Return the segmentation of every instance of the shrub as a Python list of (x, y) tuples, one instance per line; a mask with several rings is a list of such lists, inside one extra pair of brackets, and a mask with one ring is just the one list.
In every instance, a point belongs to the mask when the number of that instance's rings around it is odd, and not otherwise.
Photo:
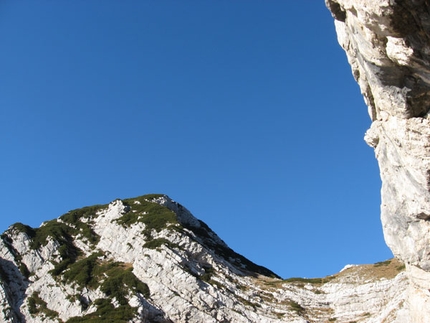
[(25, 264), (21, 262), (19, 265), (19, 269), (21, 273), (24, 277), (28, 279), (29, 278), (31, 274), (29, 270), (28, 271), (28, 267)]
[(124, 269), (120, 267), (116, 267), (111, 269), (108, 273), (108, 278), (103, 282), (101, 286), (101, 290), (108, 296), (114, 297), (118, 301), (120, 305), (124, 305), (128, 304), (126, 297), (129, 293), (129, 290), (142, 294), (145, 298), (149, 297), (149, 290), (148, 286), (139, 280), (137, 278), (132, 272), (132, 268)]
[(95, 253), (84, 259), (78, 261), (71, 265), (68, 271), (64, 273), (64, 277), (67, 282), (71, 282), (71, 281), (75, 282), (78, 286), (83, 287), (95, 287), (96, 284), (94, 272), (97, 266), (98, 258), (101, 254), (99, 253)]
[(33, 238), (36, 234), (35, 230), (29, 226), (18, 222), (18, 223), (13, 224), (13, 226), (12, 227), (20, 232), (25, 233), (29, 238)]
[(33, 292), (33, 294), (29, 297), (27, 301), (28, 301), (29, 310), (30, 314), (35, 315), (41, 313), (45, 314), (48, 317), (52, 319), (58, 318), (58, 313), (55, 311), (49, 309), (46, 302), (40, 298), (37, 292)]
[(291, 310), (295, 311), (297, 314), (302, 315), (304, 313), (305, 309), (298, 303), (292, 300), (289, 301), (289, 306)]
[(120, 323), (126, 323), (130, 322), (137, 313), (137, 310), (129, 305), (122, 305), (115, 308), (109, 299), (98, 299), (94, 302), (97, 307), (96, 312), (86, 315), (82, 317), (73, 317), (69, 319), (66, 323), (113, 323), (111, 322)]
[(164, 196), (162, 195), (152, 194), (154, 195), (147, 195), (133, 199), (127, 199), (123, 201), (125, 205), (129, 206), (129, 209), (123, 216), (115, 221), (119, 224), (128, 227), (138, 222), (145, 223), (145, 228), (143, 234), (150, 239), (152, 230), (159, 232), (163, 229), (168, 227), (168, 225), (178, 223), (177, 218), (175, 213), (166, 207), (154, 202), (148, 201), (154, 198)]
[(163, 245), (171, 246), (172, 244), (170, 241), (164, 238), (159, 238), (157, 239), (153, 239), (145, 243), (143, 247), (146, 248), (152, 249), (156, 249), (162, 246)]
[(83, 289), (83, 287), (96, 288), (100, 285), (103, 292), (107, 295), (116, 298), (121, 305), (126, 304), (126, 298), (129, 290), (142, 294), (145, 297), (149, 297), (149, 290), (148, 286), (139, 280), (137, 278), (132, 272), (132, 267), (127, 267), (124, 263), (116, 262), (101, 262), (99, 259), (102, 253), (94, 253), (88, 257), (78, 261), (70, 266), (69, 270), (64, 273), (64, 279), (68, 282), (74, 282)]
[[(98, 299), (93, 303), (97, 306), (97, 311), (82, 317), (74, 317), (68, 320), (67, 323), (76, 323), (83, 322), (88, 323), (111, 322), (119, 323), (128, 322), (137, 314), (137, 309), (130, 306), (128, 303), (127, 297), (131, 291), (135, 293), (139, 293), (148, 298), (150, 294), (148, 286), (137, 278), (132, 272), (132, 268), (123, 263), (115, 262), (101, 262), (99, 259), (100, 254), (94, 254), (89, 257), (79, 261), (72, 265), (69, 271), (64, 275), (67, 280), (72, 280), (77, 282), (80, 287), (88, 286), (86, 287), (97, 288), (100, 284), (100, 290), (105, 293), (108, 298)], [(120, 304), (115, 308), (112, 303), (113, 298)]]
[(211, 282), (211, 279), (215, 271), (213, 267), (211, 266), (205, 266), (204, 268), (205, 272), (200, 277), (201, 280), (206, 282), (209, 283)]
[(107, 207), (107, 205), (93, 205), (95, 206), (90, 206), (78, 209), (72, 210), (68, 212), (60, 217), (61, 220), (70, 224), (74, 224), (81, 221), (79, 220), (82, 218), (89, 218), (96, 215), (97, 212)]

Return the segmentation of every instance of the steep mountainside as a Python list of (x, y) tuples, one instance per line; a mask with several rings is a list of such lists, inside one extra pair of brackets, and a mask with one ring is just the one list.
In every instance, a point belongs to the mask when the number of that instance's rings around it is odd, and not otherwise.
[(147, 195), (142, 197), (114, 201), (108, 205), (99, 205), (71, 211), (34, 229), (19, 223), (12, 226), (2, 234), (0, 242), (0, 322), (246, 322), (403, 322), (408, 305), (404, 302), (407, 283), (402, 263), (393, 260), (373, 265), (349, 267), (336, 275), (319, 279), (295, 278), (284, 280), (266, 268), (256, 265), (232, 250), (206, 225), (194, 217), (187, 209), (163, 195)]
[(339, 42), (346, 52), (353, 74), (359, 85), (368, 107), (372, 124), (365, 137), (369, 145), (373, 147), (379, 164), (382, 181), (381, 200), (381, 216), (385, 239), (394, 254), (406, 263), (408, 276), (411, 282), (408, 299), (411, 305), (410, 322), (430, 322), (430, 254), (429, 250), (430, 236), (430, 86), (430, 1), (423, 0), (325, 0), (334, 17)]

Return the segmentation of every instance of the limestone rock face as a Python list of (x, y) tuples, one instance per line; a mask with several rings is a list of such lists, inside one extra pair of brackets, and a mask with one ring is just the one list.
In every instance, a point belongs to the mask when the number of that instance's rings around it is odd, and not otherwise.
[(372, 124), (365, 136), (366, 142), (374, 148), (379, 165), (382, 182), (381, 197), (381, 216), (385, 240), (395, 255), (407, 263), (408, 273), (411, 280), (411, 304), (420, 304), (417, 311), (412, 311), (411, 317), (414, 322), (428, 322), (430, 315), (413, 318), (414, 313), (421, 313), (430, 307), (428, 291), (430, 286), (430, 126), (430, 2), (421, 0), (326, 0), (326, 4), (333, 14), (339, 43), (345, 50), (355, 78), (359, 85), (368, 108)]
[(22, 224), (14, 224), (0, 236), (0, 322), (57, 322), (68, 323), (101, 321), (108, 319), (113, 322), (183, 323), (220, 322), (266, 323), (289, 322), (295, 323), (318, 322), (389, 322), (404, 323), (410, 305), (405, 300), (409, 282), (404, 271), (404, 265), (396, 260), (370, 265), (349, 267), (338, 274), (321, 279), (296, 278), (284, 280), (269, 270), (255, 264), (233, 251), (205, 224), (196, 218), (185, 208), (164, 195), (147, 195), (142, 197), (114, 201), (108, 205), (100, 205), (71, 211), (34, 229)]

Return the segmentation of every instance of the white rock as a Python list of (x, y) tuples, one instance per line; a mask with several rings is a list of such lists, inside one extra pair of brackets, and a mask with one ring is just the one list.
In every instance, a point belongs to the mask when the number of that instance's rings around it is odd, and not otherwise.
[[(381, 199), (381, 217), (385, 239), (394, 254), (408, 264), (408, 272), (412, 283), (416, 280), (415, 271), (430, 272), (430, 254), (427, 249), (430, 242), (430, 131), (428, 117), (430, 106), (430, 36), (428, 2), (409, 0), (402, 1), (382, 0), (326, 0), (326, 4), (331, 10), (336, 20), (335, 26), (340, 44), (345, 50), (355, 78), (359, 84), (373, 122), (365, 137), (366, 142), (373, 147), (379, 164), (382, 182)], [(429, 297), (427, 291), (414, 283), (410, 290), (409, 303), (411, 309), (409, 318), (401, 322), (428, 322), (430, 317)]]

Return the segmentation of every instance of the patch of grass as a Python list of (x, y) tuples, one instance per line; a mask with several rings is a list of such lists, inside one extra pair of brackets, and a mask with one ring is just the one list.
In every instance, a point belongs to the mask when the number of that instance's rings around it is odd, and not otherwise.
[(355, 283), (353, 284), (365, 283), (371, 281), (376, 281), (382, 279), (392, 279), (395, 277), (405, 269), (405, 264), (395, 258), (393, 258), (388, 260), (372, 264), (359, 265), (348, 268), (333, 276), (337, 281)]
[(326, 283), (335, 278), (335, 276), (326, 276), (328, 277), (320, 278), (308, 278), (294, 277), (282, 280), (284, 281), (282, 282), (297, 283), (302, 283), (307, 284), (305, 283), (314, 284), (322, 284)]
[(261, 306), (259, 303), (255, 303), (248, 300), (238, 295), (236, 295), (237, 299), (244, 305), (250, 307), (251, 307), (255, 310), (253, 311), (257, 310), (258, 307), (262, 307)]
[(401, 264), (401, 265), (396, 266), (396, 270), (399, 272), (401, 272), (405, 270), (406, 268), (405, 264)]
[(391, 263), (391, 258), (390, 260), (382, 261), (383, 262), (378, 262), (374, 264), (375, 267), (386, 266), (390, 265)]

